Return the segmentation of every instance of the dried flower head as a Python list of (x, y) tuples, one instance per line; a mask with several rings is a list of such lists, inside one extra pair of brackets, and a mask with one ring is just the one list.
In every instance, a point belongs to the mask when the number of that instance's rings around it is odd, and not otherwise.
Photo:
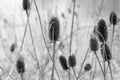
[(117, 24), (117, 14), (113, 11), (112, 13), (111, 11), (109, 18), (110, 24), (115, 25)]
[(84, 71), (90, 71), (92, 69), (92, 65), (90, 63), (86, 63), (88, 64), (85, 64), (84, 69)]
[(30, 8), (30, 1), (28, 0), (23, 0), (23, 9), (25, 10), (29, 10)]
[(66, 70), (68, 69), (67, 61), (65, 57), (61, 55), (59, 58), (60, 63), (63, 69)]
[(14, 43), (13, 43), (10, 48), (10, 51), (13, 52), (14, 52), (15, 48), (16, 48), (16, 44)]
[(51, 41), (57, 41), (59, 37), (60, 28), (60, 24), (58, 18), (56, 17), (52, 17), (52, 19), (50, 21), (50, 26), (49, 33), (49, 37)]
[(68, 62), (70, 67), (75, 67), (76, 65), (76, 59), (75, 55), (70, 55), (68, 58)]
[(106, 61), (111, 60), (112, 56), (111, 52), (107, 44), (101, 44), (101, 54), (104, 60)]
[(16, 67), (17, 71), (19, 74), (23, 74), (25, 71), (25, 65), (23, 57), (19, 56), (21, 57), (17, 60)]
[(106, 42), (108, 38), (108, 34), (107, 27), (106, 23), (104, 19), (101, 19), (98, 23), (98, 29), (97, 27), (98, 34), (98, 38), (100, 42)]
[(95, 37), (91, 37), (90, 42), (90, 47), (91, 51), (97, 51), (98, 49), (98, 42), (96, 38)]

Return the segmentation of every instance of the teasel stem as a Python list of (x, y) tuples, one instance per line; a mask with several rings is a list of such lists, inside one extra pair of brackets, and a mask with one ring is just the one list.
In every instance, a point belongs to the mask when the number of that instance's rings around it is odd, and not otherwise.
[[(72, 43), (73, 31), (74, 19), (74, 14), (75, 10), (76, 0), (74, 0), (73, 8), (72, 19), (71, 29), (70, 38), (70, 46), (69, 53), (71, 56), (71, 51)], [(71, 71), (69, 67), (69, 80), (71, 80), (70, 77), (71, 79), (70, 75), (71, 77), (71, 72), (70, 74)]]
[[(44, 43), (46, 48), (48, 52), (48, 54), (53, 64), (53, 60), (48, 47), (46, 42), (45, 37), (43, 33), (43, 29), (41, 19), (39, 11), (35, 0), (34, 1), (35, 6), (38, 16), (39, 22), (41, 30)], [(60, 77), (57, 70), (55, 66), (54, 65), (55, 70), (59, 80), (60, 80)]]
[(112, 37), (111, 45), (110, 49), (112, 52), (112, 46), (114, 38), (114, 37), (115, 25), (113, 25)]
[(95, 61), (94, 70), (92, 77), (92, 80), (94, 80), (96, 71), (96, 60), (93, 61)]
[(20, 72), (21, 80), (25, 80), (22, 72), (21, 74)]
[(89, 52), (89, 48), (88, 48), (83, 61), (82, 62), (80, 70), (78, 74), (78, 75), (77, 79), (79, 79), (82, 71), (83, 66), (86, 60), (87, 56)]
[(74, 67), (72, 67), (72, 70), (74, 74), (75, 79), (78, 80), (77, 77)]
[(99, 18), (103, 7), (104, 0), (102, 0), (99, 10), (98, 18)]
[(112, 70), (111, 67), (110, 60), (108, 60), (108, 64), (110, 72), (111, 78), (111, 80), (113, 80)]
[[(37, 64), (39, 71), (39, 75), (41, 72), (39, 61), (37, 57), (37, 54), (35, 46), (34, 40), (31, 27), (30, 22), (30, 21), (28, 21), (29, 25), (29, 29), (32, 42), (33, 48), (34, 53), (36, 58)], [(29, 15), (27, 10), (26, 12), (27, 16), (28, 20), (29, 20)]]
[(105, 60), (103, 58), (103, 60), (104, 72), (105, 80), (106, 78), (106, 69)]
[[(56, 43), (57, 42), (53, 41), (53, 66), (52, 71), (51, 80), (54, 80), (54, 73), (55, 61), (55, 47)], [(54, 36), (52, 37), (54, 38)], [(53, 33), (54, 33), (54, 32), (53, 31)], [(55, 39), (53, 39), (53, 40), (54, 40)]]
[(104, 77), (104, 80), (107, 80), (105, 78), (104, 71), (101, 64), (98, 56), (95, 50), (94, 53), (96, 57), (100, 67)]
[[(93, 56), (92, 55), (92, 60), (91, 64), (93, 65), (95, 57), (94, 56), (96, 55), (92, 54)], [(92, 75), (93, 73), (91, 69), (90, 76), (90, 80), (92, 80)]]

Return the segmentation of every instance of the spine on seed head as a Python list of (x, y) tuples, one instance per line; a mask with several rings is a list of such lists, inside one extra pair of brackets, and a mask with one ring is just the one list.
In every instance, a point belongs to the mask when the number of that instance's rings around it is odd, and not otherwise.
[(65, 57), (61, 55), (59, 58), (59, 61), (63, 69), (66, 70), (68, 69), (67, 61)]
[(68, 63), (70, 67), (75, 67), (76, 65), (76, 59), (75, 55), (69, 55), (68, 59)]
[(104, 19), (100, 19), (102, 20), (99, 20), (97, 29), (98, 33), (98, 38), (100, 42), (106, 42), (108, 38), (108, 34), (107, 27), (106, 23)]

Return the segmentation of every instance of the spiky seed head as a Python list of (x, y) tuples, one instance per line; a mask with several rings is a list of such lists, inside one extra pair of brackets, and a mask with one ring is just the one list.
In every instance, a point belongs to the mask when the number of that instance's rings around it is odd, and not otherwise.
[(105, 41), (106, 42), (108, 38), (108, 31), (106, 23), (104, 19), (100, 19), (102, 20), (99, 20), (98, 25), (97, 32), (98, 30), (98, 38), (100, 42), (104, 42)]
[(98, 49), (98, 42), (96, 38), (95, 37), (91, 37), (90, 42), (90, 47), (91, 51), (97, 51)]
[(111, 12), (109, 18), (110, 24), (115, 25), (117, 24), (117, 16), (116, 12), (112, 11), (114, 12)]
[(59, 37), (60, 27), (60, 25), (59, 21), (57, 17), (52, 17), (49, 24), (50, 26), (49, 33), (49, 37), (52, 42), (55, 41), (57, 41)]
[(68, 69), (67, 61), (65, 57), (61, 55), (59, 58), (59, 61), (63, 69), (66, 70)]
[(19, 74), (23, 74), (25, 71), (25, 65), (23, 57), (19, 56), (21, 57), (17, 60), (16, 67), (17, 71)]
[(112, 55), (108, 45), (106, 44), (101, 44), (101, 54), (104, 60), (107, 61), (111, 60), (112, 59)]
[(30, 1), (28, 0), (23, 0), (23, 9), (25, 10), (29, 10), (30, 8)]
[(76, 59), (75, 55), (70, 55), (68, 58), (68, 63), (70, 67), (75, 67), (76, 65)]
[(92, 65), (90, 63), (86, 63), (88, 64), (85, 64), (84, 68), (84, 72), (85, 70), (86, 72), (91, 70), (92, 69)]
[(15, 48), (16, 48), (16, 44), (14, 43), (13, 43), (10, 48), (10, 51), (13, 52), (14, 52)]

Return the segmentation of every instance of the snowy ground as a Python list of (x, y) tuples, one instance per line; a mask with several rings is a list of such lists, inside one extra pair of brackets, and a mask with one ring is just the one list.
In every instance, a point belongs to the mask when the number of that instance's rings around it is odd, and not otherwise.
[[(0, 65), (3, 69), (0, 70), (0, 80), (11, 80), (13, 79), (9, 78), (8, 77), (9, 72), (11, 77), (12, 76), (14, 80), (20, 80), (20, 76), (17, 72), (15, 67), (13, 67), (14, 64), (21, 44), (27, 19), (26, 15), (22, 8), (22, 0), (0, 0)], [(60, 55), (64, 55), (67, 58), (69, 54), (69, 42), (70, 36), (69, 38), (70, 33), (72, 17), (72, 9), (73, 5), (72, 0), (36, 0), (39, 10), (41, 17), (42, 22), (46, 41), (52, 55), (52, 46), (50, 43), (48, 36), (48, 25), (49, 21), (52, 16), (56, 16), (59, 18), (60, 22), (60, 38), (58, 42), (57, 43), (57, 48), (60, 44), (62, 44), (58, 49), (56, 53), (56, 67), (60, 76), (61, 80), (67, 80), (68, 76), (67, 72), (62, 69), (59, 63), (59, 59), (58, 59)], [(24, 43), (23, 48), (20, 54), (24, 57), (25, 61), (26, 72), (24, 73), (25, 80), (50, 80), (51, 78), (51, 73), (52, 63), (48, 55), (46, 48), (44, 44), (42, 35), (41, 34), (41, 29), (39, 24), (39, 20), (37, 14), (34, 4), (31, 7), (30, 21), (36, 49), (37, 55), (41, 69), (41, 74), (39, 75), (38, 67), (36, 62), (36, 58), (34, 54), (32, 43), (29, 30), (28, 28)], [(76, 0), (75, 18), (74, 23), (74, 29), (72, 50), (72, 54), (76, 54), (77, 64), (75, 68), (77, 74), (80, 68), (86, 52), (89, 46), (89, 41), (91, 33), (92, 35), (93, 28), (96, 24), (97, 20), (98, 17), (97, 17), (102, 0)], [(120, 23), (119, 22), (115, 29), (115, 33), (113, 47), (112, 51), (113, 57), (111, 61), (114, 80), (119, 80), (120, 78), (120, 29), (119, 25)], [(110, 24), (109, 21), (109, 15), (112, 10), (116, 11), (119, 18), (120, 10), (120, 0), (104, 0), (99, 20), (100, 19), (102, 18), (106, 20), (108, 26)], [(103, 76), (101, 72), (100, 68), (97, 61), (96, 68), (96, 72), (94, 80), (103, 80)], [(94, 67), (96, 60), (94, 60), (93, 68), (92, 71), (86, 73), (82, 76), (82, 80), (89, 80), (91, 72), (94, 71)], [(89, 50), (89, 54), (85, 63), (92, 63), (94, 55)], [(111, 42), (112, 26), (108, 27), (109, 36), (108, 45)], [(10, 51), (11, 46), (14, 42), (16, 44), (16, 48), (14, 52)], [(56, 73), (55, 74), (55, 80), (58, 80)], [(109, 72), (108, 71), (108, 76), (110, 76)], [(100, 55), (99, 51), (97, 55)], [(12, 66), (13, 70), (11, 71)], [(73, 80), (74, 76), (72, 79)]]

